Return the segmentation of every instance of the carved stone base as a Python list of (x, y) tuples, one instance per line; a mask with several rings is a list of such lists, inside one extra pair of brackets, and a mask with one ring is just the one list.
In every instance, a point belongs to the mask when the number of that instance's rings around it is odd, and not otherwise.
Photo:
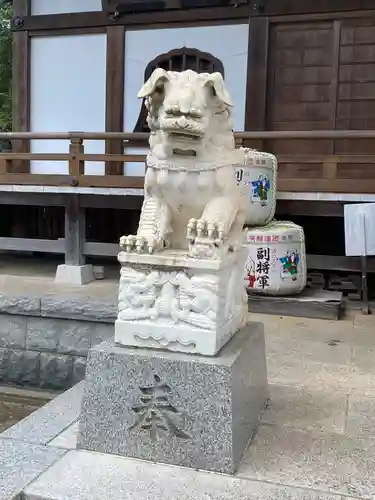
[(189, 258), (184, 251), (165, 251), (155, 254), (120, 253), (119, 258), (122, 267), (119, 290), (119, 312), (115, 327), (115, 343), (127, 346), (157, 348), (208, 355), (215, 355), (237, 330), (245, 324), (247, 315), (247, 296), (244, 288), (243, 271), (247, 254), (246, 248), (229, 254), (223, 260)]
[(255, 431), (268, 397), (264, 333), (263, 324), (251, 323), (232, 338), (216, 357), (210, 357), (156, 350), (127, 348), (116, 346), (111, 343), (103, 343), (90, 350), (87, 363), (85, 388), (78, 437), (78, 448), (201, 469), (230, 473), (234, 472), (248, 443)]

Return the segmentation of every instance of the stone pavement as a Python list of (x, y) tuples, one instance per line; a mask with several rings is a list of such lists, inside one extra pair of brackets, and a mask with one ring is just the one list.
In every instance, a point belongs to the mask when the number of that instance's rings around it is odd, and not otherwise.
[[(224, 475), (212, 474), (111, 456), (75, 450), (77, 427), (77, 410), (70, 409), (71, 421), (63, 418), (59, 429), (59, 415), (64, 415), (59, 403), (52, 428), (48, 433), (48, 439), (39, 443), (33, 430), (37, 419), (26, 425), (24, 434), (15, 426), (0, 437), (5, 441), (21, 438), (23, 443), (43, 444), (60, 451), (71, 450), (43, 474), (24, 489), (26, 499), (62, 498), (61, 482), (56, 479), (63, 474), (69, 498), (80, 500), (102, 498), (111, 491), (111, 498), (144, 500), (161, 498), (242, 500), (286, 498), (290, 500), (319, 500), (369, 499), (375, 496), (375, 316), (349, 315), (342, 321), (329, 321), (269, 316), (250, 314), (251, 320), (265, 322), (268, 370), (271, 393), (271, 399), (257, 434), (246, 452), (234, 479)], [(96, 491), (84, 487), (86, 478), (98, 487)], [(71, 405), (79, 407), (80, 397), (70, 397)]]
[(372, 498), (375, 493), (375, 317), (354, 314), (341, 321), (328, 321), (294, 318), (279, 318), (252, 314), (252, 320), (264, 321), (266, 332), (268, 375), (271, 386), (271, 400), (262, 420), (262, 424), (252, 444), (247, 451), (237, 475), (268, 482), (310, 488), (314, 490), (332, 492), (360, 498)]

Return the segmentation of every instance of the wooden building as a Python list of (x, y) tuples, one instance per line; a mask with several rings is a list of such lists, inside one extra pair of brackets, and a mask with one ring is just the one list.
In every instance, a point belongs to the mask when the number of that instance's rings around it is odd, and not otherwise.
[(0, 249), (24, 249), (58, 254), (66, 252), (67, 262), (79, 263), (88, 255), (107, 256), (116, 254), (118, 236), (136, 227), (142, 195), (146, 138), (145, 110), (136, 97), (137, 91), (156, 66), (177, 70), (222, 71), (235, 104), (235, 124), (238, 142), (275, 153), (279, 158), (278, 216), (302, 223), (306, 232), (309, 268), (326, 272), (333, 288), (336, 271), (346, 272), (359, 270), (359, 260), (344, 258), (343, 203), (375, 201), (375, 0), (14, 0), (14, 120), (13, 153), (2, 154), (0, 179), (1, 209), (9, 214), (0, 225)]

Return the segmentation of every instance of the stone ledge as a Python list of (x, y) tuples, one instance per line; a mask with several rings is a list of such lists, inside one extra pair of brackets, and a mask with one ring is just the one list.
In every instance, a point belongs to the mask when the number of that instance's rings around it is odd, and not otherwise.
[(115, 303), (98, 301), (92, 301), (73, 299), (58, 297), (46, 297), (41, 299), (41, 303), (40, 316), (47, 317), (51, 317), (65, 319), (74, 319), (86, 321), (92, 321), (114, 323), (117, 317), (117, 300)]
[(41, 305), (41, 299), (37, 297), (17, 296), (3, 295), (3, 293), (0, 297), (0, 313), (5, 314), (36, 315), (36, 316), (40, 315)]
[(28, 443), (44, 445), (52, 441), (75, 422), (79, 417), (84, 386), (84, 380), (57, 397), (27, 417), (0, 434), (0, 439), (12, 439)]
[(0, 298), (0, 314), (50, 317), (64, 319), (73, 319), (85, 321), (92, 321), (108, 323), (114, 323), (117, 316), (117, 301), (107, 302), (85, 298), (85, 300), (77, 298), (70, 298), (59, 296), (49, 296), (45, 297), (31, 296), (24, 296), (6, 295), (2, 294)]

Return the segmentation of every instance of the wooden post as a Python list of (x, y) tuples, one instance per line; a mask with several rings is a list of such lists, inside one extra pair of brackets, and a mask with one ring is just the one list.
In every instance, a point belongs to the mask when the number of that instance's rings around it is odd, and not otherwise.
[(237, 149), (243, 146), (243, 142), (242, 138), (240, 138), (236, 137), (235, 140), (235, 148)]
[[(329, 100), (330, 102), (330, 128), (335, 131), (336, 128), (337, 116), (337, 112), (339, 97), (340, 64), (341, 50), (341, 21), (336, 19), (333, 23), (333, 56), (333, 62), (331, 79)], [(336, 144), (335, 140), (332, 140), (331, 147), (332, 154), (335, 154), (336, 150)]]
[(78, 155), (85, 153), (84, 152), (83, 140), (78, 137), (74, 137), (70, 139), (69, 152), (71, 156), (69, 160), (69, 174), (74, 177), (72, 184), (74, 185), (78, 185), (80, 176), (84, 174), (84, 160), (79, 159)]
[(94, 278), (92, 265), (86, 265), (84, 252), (85, 234), (85, 213), (84, 209), (80, 204), (79, 194), (67, 195), (65, 207), (65, 238), (64, 242), (65, 258), (65, 264), (59, 265), (56, 272), (55, 283), (64, 284), (76, 285), (80, 286), (92, 282)]
[(5, 159), (1, 158), (0, 161), (0, 174), (6, 174), (8, 171), (7, 161)]
[(369, 314), (368, 288), (367, 256), (366, 227), (366, 219), (365, 214), (360, 214), (362, 233), (363, 233), (364, 249), (363, 253), (361, 256), (361, 267), (362, 289), (362, 314), (367, 315)]
[(323, 163), (322, 170), (323, 175), (322, 175), (324, 179), (335, 179), (337, 175), (337, 172), (338, 160), (336, 156), (331, 156), (326, 159)]
[[(261, 131), (266, 130), (267, 126), (266, 115), (266, 107), (268, 67), (269, 37), (269, 17), (251, 17), (249, 21), (249, 40), (248, 51), (247, 74), (246, 99), (245, 112), (245, 131)], [(262, 150), (263, 146), (263, 140), (250, 141), (244, 140), (246, 146)]]
[[(22, 29), (18, 31), (14, 31), (13, 34), (12, 96), (13, 131), (18, 132), (28, 132), (30, 123), (30, 41), (29, 32)], [(30, 15), (30, 0), (13, 0), (13, 17), (23, 23), (25, 17)], [(13, 160), (10, 165), (9, 173), (29, 173), (30, 169), (30, 163), (26, 160)], [(26, 153), (30, 150), (30, 140), (15, 140), (13, 143), (13, 152)]]
[(85, 240), (85, 210), (80, 205), (79, 200), (79, 196), (75, 194), (68, 196), (65, 208), (65, 265), (81, 266), (85, 264), (85, 257), (83, 253), (83, 248)]
[[(125, 51), (125, 30), (124, 26), (117, 25), (113, 25), (106, 28), (107, 36), (106, 97), (106, 122), (105, 126), (107, 132), (121, 132), (124, 128), (124, 73)], [(105, 175), (123, 175), (124, 167), (124, 162), (111, 162), (107, 161), (105, 165)], [(106, 154), (123, 154), (123, 144), (121, 140), (106, 140)]]

